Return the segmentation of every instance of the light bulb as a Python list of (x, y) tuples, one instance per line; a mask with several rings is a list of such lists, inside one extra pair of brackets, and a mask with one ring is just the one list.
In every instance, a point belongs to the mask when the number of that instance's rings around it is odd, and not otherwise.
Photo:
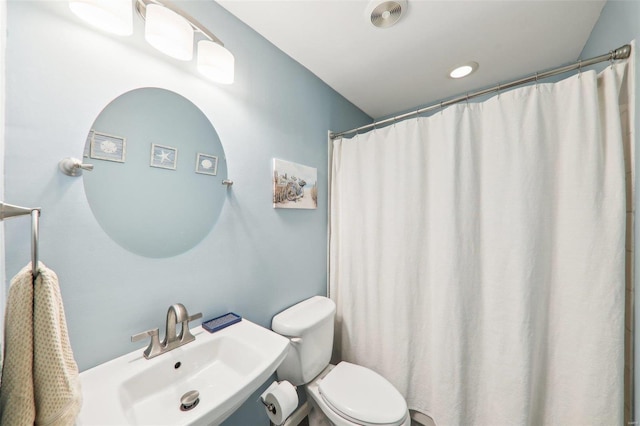
[(479, 65), (477, 62), (471, 62), (455, 68), (449, 73), (450, 77), (455, 79), (462, 78), (467, 76), (473, 72), (478, 69)]
[(166, 7), (154, 4), (147, 4), (146, 11), (145, 38), (147, 42), (160, 51), (176, 59), (186, 61), (191, 60), (193, 56), (193, 44), (194, 32), (193, 28), (186, 19)]
[(202, 40), (198, 42), (197, 67), (199, 72), (208, 78), (216, 82), (224, 84), (232, 84), (234, 81), (234, 57), (228, 50), (219, 44), (208, 40)]
[(132, 0), (69, 0), (69, 6), (73, 13), (89, 24), (104, 31), (118, 35), (131, 35), (133, 32), (133, 21)]

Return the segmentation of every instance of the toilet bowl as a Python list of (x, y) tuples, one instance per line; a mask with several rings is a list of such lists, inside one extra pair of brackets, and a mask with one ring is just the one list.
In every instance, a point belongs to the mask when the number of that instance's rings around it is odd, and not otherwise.
[[(316, 379), (304, 386), (307, 396), (312, 399), (315, 404), (323, 413), (326, 418), (335, 426), (410, 426), (411, 420), (405, 401), (397, 390), (386, 379), (369, 369), (342, 361), (337, 366), (329, 365)], [(356, 377), (361, 375), (365, 377)]]
[(287, 356), (277, 370), (278, 380), (286, 380), (297, 386), (303, 386), (308, 396), (322, 412), (325, 417), (335, 426), (410, 426), (410, 416), (405, 400), (392, 384), (375, 372), (362, 366), (346, 362), (341, 362), (335, 366), (329, 364), (332, 350), (335, 309), (335, 303), (326, 297), (316, 296), (299, 303), (276, 315), (272, 321), (272, 330), (290, 339), (290, 343)]

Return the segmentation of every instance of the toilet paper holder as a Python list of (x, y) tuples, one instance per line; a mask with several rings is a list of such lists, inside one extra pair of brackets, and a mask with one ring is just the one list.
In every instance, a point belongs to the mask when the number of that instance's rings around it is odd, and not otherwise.
[[(265, 407), (267, 411), (273, 415), (278, 415), (278, 408), (275, 404), (267, 402), (265, 399), (265, 397), (272, 388), (276, 387), (282, 383), (287, 381), (280, 382), (274, 381), (263, 393), (259, 398), (259, 400)], [(291, 384), (287, 382), (287, 384), (297, 391), (297, 386)]]
[[(263, 399), (264, 393), (259, 399), (261, 403), (265, 406), (267, 410), (273, 414), (276, 414), (277, 412), (275, 405), (271, 403), (268, 403)], [(293, 388), (297, 390), (297, 386), (293, 386)]]
[(275, 415), (277, 410), (274, 404), (268, 403), (261, 398), (260, 397), (260, 402), (265, 406), (268, 411)]

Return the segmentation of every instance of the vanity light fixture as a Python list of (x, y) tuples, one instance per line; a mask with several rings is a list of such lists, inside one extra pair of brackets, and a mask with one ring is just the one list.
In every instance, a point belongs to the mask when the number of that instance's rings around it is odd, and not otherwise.
[(197, 67), (200, 73), (214, 81), (225, 84), (232, 84), (234, 80), (234, 58), (232, 54), (221, 45), (213, 41), (205, 40), (198, 41), (198, 48)]
[(450, 71), (449, 76), (454, 79), (457, 79), (465, 77), (476, 71), (479, 67), (479, 63), (472, 61), (457, 67)]
[(176, 7), (167, 0), (135, 0), (135, 8), (139, 15), (146, 21), (145, 28), (145, 37), (150, 44), (167, 55), (183, 60), (190, 60), (193, 55), (193, 46), (194, 34), (198, 34), (204, 38), (198, 42), (197, 57), (197, 68), (200, 73), (212, 81), (224, 84), (232, 84), (234, 80), (234, 56), (225, 48), (223, 43), (200, 23), (192, 17)]
[(177, 13), (163, 6), (156, 4), (148, 4), (146, 7), (145, 40), (152, 46), (163, 53), (178, 60), (188, 61), (193, 58), (194, 30), (190, 23)]
[(133, 34), (133, 13), (131, 0), (69, 0), (69, 6), (73, 13), (91, 25), (102, 30), (113, 34), (125, 36)]
[(234, 71), (235, 63), (233, 54), (227, 50), (221, 40), (195, 19), (166, 0), (69, 0), (70, 9), (79, 17), (94, 26), (114, 34), (130, 36), (133, 32), (133, 18), (132, 5), (145, 22), (145, 38), (150, 45), (169, 56), (179, 60), (188, 61), (193, 58), (195, 36), (199, 37), (197, 53), (197, 69), (204, 76), (212, 81), (224, 84), (232, 84), (234, 80)]

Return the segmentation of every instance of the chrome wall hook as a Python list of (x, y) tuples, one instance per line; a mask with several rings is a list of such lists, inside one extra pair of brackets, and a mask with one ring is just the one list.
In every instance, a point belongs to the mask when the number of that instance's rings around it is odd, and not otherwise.
[(91, 164), (83, 164), (81, 160), (72, 157), (68, 157), (63, 159), (59, 162), (59, 168), (61, 172), (68, 176), (76, 177), (81, 175), (83, 170), (91, 171), (95, 167)]
[(228, 179), (224, 179), (221, 183), (223, 184), (221, 185), (226, 185), (228, 188), (232, 186), (234, 182), (233, 181)]

